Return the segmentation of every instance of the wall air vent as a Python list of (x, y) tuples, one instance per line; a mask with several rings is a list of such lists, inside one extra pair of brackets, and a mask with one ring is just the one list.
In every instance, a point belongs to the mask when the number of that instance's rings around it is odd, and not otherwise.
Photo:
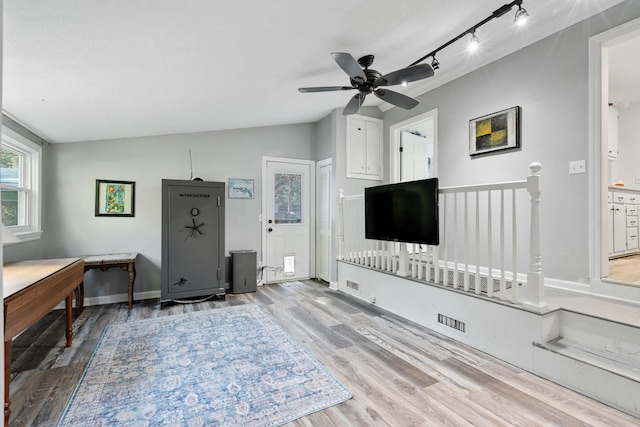
[(447, 326), (459, 331), (463, 333), (466, 333), (466, 323), (441, 314), (438, 314), (438, 323), (440, 323)]
[(359, 284), (351, 281), (347, 281), (347, 287), (355, 290), (359, 290)]

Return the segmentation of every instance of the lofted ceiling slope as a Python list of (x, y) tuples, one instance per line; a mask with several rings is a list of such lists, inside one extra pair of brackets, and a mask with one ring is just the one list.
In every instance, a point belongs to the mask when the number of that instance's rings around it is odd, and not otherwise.
[[(311, 122), (319, 120), (348, 101), (353, 92), (301, 94), (297, 87), (349, 85), (348, 79), (329, 54), (335, 51), (349, 52), (356, 58), (368, 54), (376, 55), (373, 68), (385, 73), (404, 67), (484, 19), (507, 1), (501, 0), (470, 0), (453, 2), (445, 0), (325, 0), (321, 1), (271, 0), (193, 0), (187, 1), (165, 0), (4, 0), (3, 110), (46, 140), (57, 143), (182, 133)], [(523, 5), (532, 16), (527, 27), (520, 29), (513, 24), (513, 11), (488, 23), (476, 32), (482, 44), (480, 52), (471, 58), (464, 50), (467, 40), (460, 40), (437, 55), (441, 66), (434, 77), (398, 90), (414, 97), (623, 1), (619, 0), (525, 0)], [(387, 106), (371, 95), (364, 105)]]

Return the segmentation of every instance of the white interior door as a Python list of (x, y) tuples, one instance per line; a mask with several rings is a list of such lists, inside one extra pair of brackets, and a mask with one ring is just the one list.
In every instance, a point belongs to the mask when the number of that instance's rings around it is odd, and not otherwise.
[(316, 206), (316, 277), (317, 277), (327, 282), (331, 281), (332, 252), (331, 235), (332, 231), (331, 224), (332, 199), (331, 188), (331, 177), (332, 165), (331, 158), (318, 163), (316, 177), (317, 175)]
[(310, 206), (311, 162), (304, 162), (267, 160), (265, 166), (266, 172), (265, 205), (265, 260), (265, 282), (270, 283), (288, 280), (310, 278), (310, 236), (312, 220)]
[(401, 137), (401, 148), (400, 152), (401, 162), (401, 181), (406, 181), (419, 180), (433, 177), (433, 158), (434, 150), (433, 137), (427, 136), (420, 136), (403, 130), (400, 135)]

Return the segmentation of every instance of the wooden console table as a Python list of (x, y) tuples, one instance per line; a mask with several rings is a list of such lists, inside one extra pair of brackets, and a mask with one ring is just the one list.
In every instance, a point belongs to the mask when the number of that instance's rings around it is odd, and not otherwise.
[[(128, 290), (128, 306), (131, 310), (133, 302), (133, 291), (136, 274), (135, 265), (135, 261), (137, 257), (138, 253), (123, 253), (119, 254), (93, 255), (83, 256), (85, 272), (92, 269), (99, 269), (104, 272), (112, 268), (117, 267), (128, 272), (129, 279)], [(76, 309), (78, 313), (82, 311), (84, 307), (84, 284), (82, 281), (76, 292)]]
[(4, 356), (5, 360), (4, 373), (5, 377), (4, 396), (5, 418), (4, 425), (8, 426), (11, 412), (10, 407), (10, 379), (12, 342), (13, 338), (36, 322), (56, 307), (61, 301), (65, 299), (66, 311), (66, 346), (71, 347), (73, 335), (72, 324), (72, 299), (74, 291), (83, 280), (84, 268), (84, 262), (78, 258), (35, 260), (7, 263), (3, 265), (4, 317)]

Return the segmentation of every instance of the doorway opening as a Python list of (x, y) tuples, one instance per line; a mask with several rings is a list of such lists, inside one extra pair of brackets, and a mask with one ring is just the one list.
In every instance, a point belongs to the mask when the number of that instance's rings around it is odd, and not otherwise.
[(636, 77), (640, 71), (640, 62), (633, 53), (640, 53), (640, 18), (590, 38), (591, 107), (591, 150), (594, 168), (590, 182), (592, 198), (592, 249), (591, 278), (612, 283), (640, 286), (640, 248), (638, 244), (639, 224), (638, 207), (635, 198), (640, 195), (640, 172), (637, 168), (637, 159), (640, 154), (640, 145), (629, 134), (640, 130), (636, 123), (640, 117), (640, 86)]
[[(390, 126), (390, 183), (395, 183), (437, 177), (437, 108)], [(417, 245), (418, 249), (413, 245), (396, 243), (396, 252), (402, 251), (410, 255), (427, 250), (427, 246)]]
[(391, 126), (390, 131), (390, 182), (394, 183), (429, 178), (437, 176), (437, 108), (422, 114)]

